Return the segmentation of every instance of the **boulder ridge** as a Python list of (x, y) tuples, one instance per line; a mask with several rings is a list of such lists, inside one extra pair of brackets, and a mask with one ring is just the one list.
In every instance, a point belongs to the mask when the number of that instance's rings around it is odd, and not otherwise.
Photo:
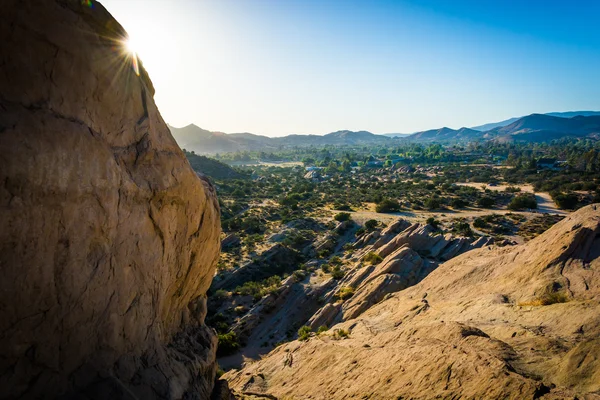
[(205, 326), (206, 292), (212, 279), (220, 247), (219, 207), (213, 187), (194, 173), (156, 108), (152, 83), (142, 65), (136, 72), (122, 42), (128, 34), (97, 1), (63, 0), (4, 0), (0, 6), (0, 227), (0, 398), (134, 398), (155, 399), (208, 398), (213, 389), (217, 367), (215, 356), (217, 340), (213, 330)]

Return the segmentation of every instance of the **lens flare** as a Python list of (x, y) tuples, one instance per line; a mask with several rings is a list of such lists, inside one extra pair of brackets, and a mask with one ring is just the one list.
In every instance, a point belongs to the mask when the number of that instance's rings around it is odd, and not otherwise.
[(139, 64), (137, 52), (137, 46), (136, 46), (134, 41), (130, 38), (127, 39), (127, 40), (123, 42), (123, 46), (125, 50), (127, 57), (131, 58), (132, 63), (132, 67), (134, 71), (138, 77), (140, 75), (139, 68)]

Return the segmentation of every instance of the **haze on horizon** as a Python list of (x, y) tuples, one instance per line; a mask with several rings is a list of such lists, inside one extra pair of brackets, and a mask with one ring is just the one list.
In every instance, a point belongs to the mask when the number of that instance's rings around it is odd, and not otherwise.
[(341, 129), (366, 130), (376, 133), (407, 133), (445, 126), (453, 128), (467, 127), (538, 112), (600, 109), (600, 75), (596, 72), (600, 61), (600, 33), (595, 28), (600, 10), (600, 2), (590, 0), (566, 1), (479, 1), (471, 0), (375, 1), (176, 0), (99, 0), (125, 27), (156, 88), (155, 99), (165, 120), (177, 128), (192, 123), (205, 129), (227, 132), (249, 132), (271, 136), (304, 133), (323, 134)]

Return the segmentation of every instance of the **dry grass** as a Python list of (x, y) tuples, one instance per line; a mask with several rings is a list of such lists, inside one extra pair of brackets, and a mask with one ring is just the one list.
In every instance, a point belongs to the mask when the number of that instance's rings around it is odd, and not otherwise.
[(532, 306), (536, 307), (541, 306), (545, 306), (560, 303), (565, 303), (570, 300), (569, 296), (564, 292), (547, 292), (539, 297), (530, 301), (518, 303), (518, 306)]

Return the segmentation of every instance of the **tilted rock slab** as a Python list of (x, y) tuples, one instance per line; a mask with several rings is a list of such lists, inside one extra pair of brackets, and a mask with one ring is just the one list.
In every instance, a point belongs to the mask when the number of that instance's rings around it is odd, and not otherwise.
[(153, 100), (154, 88), (142, 66), (137, 75), (130, 56), (123, 51), (126, 32), (99, 3), (74, 0), (3, 0), (0, 9), (0, 283), (0, 398), (53, 398), (62, 394), (76, 398), (141, 398), (146, 399), (209, 398), (217, 369), (215, 360), (216, 340), (214, 331), (205, 326), (206, 292), (212, 279), (219, 252), (219, 208), (213, 188), (195, 175), (162, 119)]
[[(355, 318), (331, 327), (328, 333), (315, 336), (304, 342), (296, 341), (280, 346), (257, 362), (248, 364), (240, 371), (230, 371), (224, 376), (236, 391), (264, 393), (287, 399), (429, 399), (433, 398), (504, 399), (600, 399), (600, 204), (582, 208), (526, 244), (508, 247), (475, 249), (442, 264), (417, 285), (390, 295)], [(341, 329), (350, 333), (347, 339), (339, 339)]]

